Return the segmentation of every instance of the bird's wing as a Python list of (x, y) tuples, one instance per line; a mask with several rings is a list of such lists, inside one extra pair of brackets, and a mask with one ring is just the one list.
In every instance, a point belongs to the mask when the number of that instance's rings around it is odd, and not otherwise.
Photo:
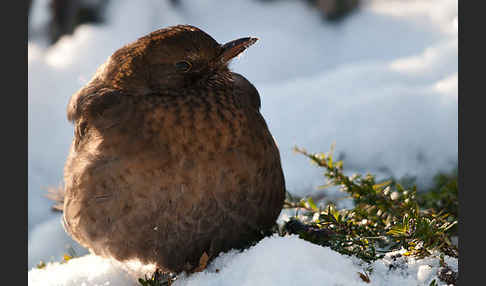
[(70, 101), (67, 108), (67, 118), (74, 123), (75, 131), (75, 146), (83, 138), (89, 128), (95, 128), (99, 130), (105, 130), (121, 123), (129, 118), (129, 113), (134, 111), (130, 103), (134, 97), (129, 96), (120, 90), (102, 87), (95, 85), (91, 85), (82, 89), (71, 97)]
[(82, 89), (72, 96), (68, 105), (67, 112), (68, 120), (75, 122), (82, 117), (87, 120), (94, 119), (98, 119), (107, 110), (117, 106), (126, 98), (126, 94), (119, 90), (102, 87), (98, 85), (90, 85)]

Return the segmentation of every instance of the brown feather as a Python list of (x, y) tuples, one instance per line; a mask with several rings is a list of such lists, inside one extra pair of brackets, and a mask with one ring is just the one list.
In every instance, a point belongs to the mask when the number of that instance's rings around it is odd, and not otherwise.
[[(259, 111), (260, 99), (256, 88), (242, 76), (230, 72), (225, 65), (214, 60), (220, 52), (220, 45), (199, 29), (189, 26), (177, 26), (175, 32), (169, 33), (165, 30), (142, 38), (114, 53), (119, 57), (134, 57), (129, 63), (144, 61), (150, 65), (144, 67), (133, 65), (124, 73), (124, 77), (112, 77), (114, 69), (128, 61), (118, 62), (111, 57), (90, 83), (73, 96), (68, 107), (68, 118), (74, 121), (75, 133), (72, 147), (65, 166), (65, 183), (64, 214), (65, 228), (73, 238), (96, 254), (113, 257), (119, 260), (138, 259), (145, 263), (154, 263), (160, 268), (174, 272), (191, 271), (201, 266), (201, 257), (205, 253), (211, 260), (223, 251), (247, 246), (249, 242), (262, 238), (262, 232), (273, 226), (283, 206), (285, 184), (278, 150), (265, 122)], [(152, 58), (146, 55), (166, 53), (173, 58), (163, 58), (164, 62), (178, 62), (182, 55), (193, 61), (194, 73), (178, 74), (158, 58), (153, 60), (158, 64), (151, 65)], [(155, 78), (155, 74), (171, 78)], [(196, 46), (199, 54), (193, 54)], [(137, 52), (129, 51), (136, 46)]]

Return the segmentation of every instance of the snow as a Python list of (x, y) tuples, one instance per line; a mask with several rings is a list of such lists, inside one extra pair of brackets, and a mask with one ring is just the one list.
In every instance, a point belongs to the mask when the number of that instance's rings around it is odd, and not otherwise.
[[(434, 278), (438, 285), (446, 285), (437, 278), (439, 267), (438, 259), (427, 258), (420, 260), (401, 258), (397, 259), (394, 270), (388, 270), (393, 262), (391, 255), (404, 252), (391, 253), (386, 257), (371, 264), (373, 271), (369, 274), (370, 284), (365, 283), (359, 276), (359, 272), (364, 273), (367, 265), (360, 263), (357, 259), (334, 252), (329, 248), (315, 245), (293, 235), (284, 237), (273, 236), (265, 238), (255, 246), (242, 252), (232, 251), (220, 255), (202, 272), (189, 275), (184, 273), (179, 276), (173, 285), (177, 286), (232, 285), (312, 285), (316, 284), (333, 286), (344, 285), (350, 286), (357, 285), (402, 285), (407, 286), (428, 285)], [(68, 285), (117, 285), (122, 286), (134, 285), (139, 277), (150, 277), (152, 268), (133, 262), (130, 268), (117, 262), (91, 255), (72, 259), (63, 264), (57, 263), (48, 264), (44, 269), (33, 269), (28, 274), (29, 285)], [(457, 260), (446, 256), (445, 261), (453, 270), (457, 272)]]
[[(83, 25), (78, 27), (73, 35), (66, 36), (49, 48), (40, 34), (48, 19), (47, 1), (33, 1), (31, 25), (32, 36), (28, 45), (28, 208), (29, 249), (28, 268), (32, 269), (40, 260), (60, 261), (70, 244), (80, 256), (88, 252), (75, 243), (63, 232), (59, 215), (49, 211), (51, 202), (44, 197), (47, 187), (61, 185), (63, 167), (72, 137), (72, 125), (67, 121), (65, 111), (69, 97), (88, 81), (96, 70), (116, 49), (156, 29), (181, 23), (195, 25), (212, 35), (220, 43), (246, 36), (255, 36), (261, 39), (231, 65), (232, 69), (248, 78), (259, 90), (262, 101), (262, 112), (279, 146), (288, 190), (297, 195), (316, 194), (316, 187), (324, 183), (322, 172), (301, 155), (292, 152), (292, 146), (304, 147), (310, 152), (327, 152), (332, 143), (336, 143), (335, 153), (343, 159), (346, 172), (374, 173), (382, 176), (416, 176), (420, 184), (425, 185), (436, 172), (449, 170), (457, 163), (458, 119), (457, 105), (458, 97), (458, 29), (457, 0), (370, 0), (338, 25), (324, 22), (319, 12), (302, 1), (274, 1), (270, 2), (241, 0), (228, 1), (214, 9), (215, 0), (183, 2), (179, 7), (172, 7), (168, 1), (148, 0), (142, 5), (136, 1), (120, 0), (107, 7), (107, 23), (102, 25)], [(247, 263), (243, 256), (234, 254), (221, 259), (229, 262), (218, 274), (204, 273), (196, 275), (218, 283), (230, 264), (235, 274), (246, 269), (238, 269), (239, 263)], [(46, 272), (29, 271), (29, 280), (51, 271), (67, 271), (66, 281), (72, 281), (67, 270), (76, 261), (94, 260), (100, 267), (106, 263), (91, 256), (86, 256), (62, 265), (52, 264)], [(272, 239), (262, 243), (270, 247), (297, 246), (301, 242), (276, 242), (281, 239)], [(427, 279), (427, 268), (416, 268), (415, 276)], [(259, 244), (248, 252), (264, 255), (265, 251)], [(313, 269), (316, 257), (300, 261)], [(290, 255), (274, 263), (291, 263)], [(54, 282), (50, 284), (37, 283), (32, 285), (70, 285)], [(101, 275), (118, 270), (108, 267)], [(120, 281), (111, 280), (112, 285), (123, 285)], [(339, 285), (328, 277), (329, 285)], [(293, 250), (281, 248), (282, 254)], [(325, 257), (330, 254), (315, 250)]]
[(82, 285), (86, 286), (91, 285), (133, 285), (133, 279), (123, 268), (115, 266), (110, 260), (92, 255), (88, 255), (83, 257), (69, 260), (66, 264), (54, 263), (47, 265), (45, 269), (35, 269), (30, 271), (28, 275), (28, 284), (31, 285)]

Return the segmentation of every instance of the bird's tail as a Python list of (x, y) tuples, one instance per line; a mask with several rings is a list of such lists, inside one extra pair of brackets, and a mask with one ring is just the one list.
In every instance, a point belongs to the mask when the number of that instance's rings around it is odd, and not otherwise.
[(46, 197), (54, 201), (54, 204), (50, 208), (54, 211), (63, 212), (64, 199), (65, 195), (65, 191), (63, 186), (59, 186), (57, 187), (49, 187), (47, 191)]

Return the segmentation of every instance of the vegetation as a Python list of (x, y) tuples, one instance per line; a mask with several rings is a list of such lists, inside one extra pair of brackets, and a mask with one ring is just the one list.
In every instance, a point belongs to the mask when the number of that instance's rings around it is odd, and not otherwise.
[(168, 273), (163, 273), (159, 270), (158, 269), (149, 277), (139, 278), (138, 281), (140, 285), (145, 286), (170, 286), (176, 280), (176, 276), (172, 274)]
[(327, 153), (308, 154), (304, 149), (295, 148), (295, 151), (307, 157), (324, 170), (324, 174), (328, 181), (324, 188), (334, 186), (347, 193), (354, 203), (354, 207), (350, 209), (337, 209), (333, 202), (319, 208), (312, 198), (297, 198), (288, 193), (284, 207), (299, 210), (299, 215), (291, 218), (280, 231), (280, 235), (297, 234), (301, 238), (316, 244), (329, 247), (342, 254), (355, 256), (368, 263), (383, 257), (385, 253), (396, 250), (405, 249), (404, 255), (419, 258), (434, 255), (441, 261), (442, 268), (448, 268), (441, 255), (446, 255), (458, 258), (458, 247), (452, 243), (453, 237), (457, 236), (458, 206), (457, 169), (450, 174), (437, 174), (434, 186), (426, 192), (418, 193), (415, 185), (407, 189), (395, 180), (377, 182), (374, 175), (368, 174), (364, 175), (356, 174), (348, 176), (343, 173), (343, 161), (334, 161), (332, 149)]

